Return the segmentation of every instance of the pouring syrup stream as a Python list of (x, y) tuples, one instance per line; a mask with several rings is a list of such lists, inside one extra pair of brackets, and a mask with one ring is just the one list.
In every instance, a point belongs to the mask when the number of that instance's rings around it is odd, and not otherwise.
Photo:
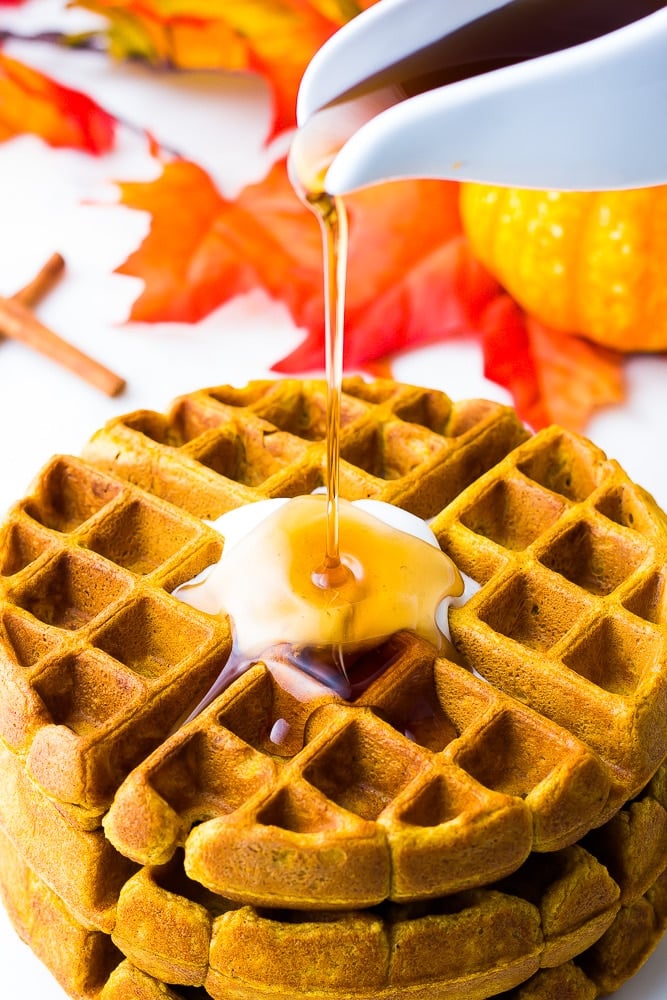
[(340, 421), (343, 363), (343, 347), (348, 238), (347, 213), (342, 200), (322, 192), (308, 199), (320, 222), (322, 233), (324, 269), (325, 333), (325, 357), (327, 388), (326, 438), (326, 521), (324, 562), (314, 571), (313, 582), (324, 589), (341, 586), (350, 577), (350, 569), (343, 564), (340, 554), (339, 477), (340, 455)]
[[(245, 671), (261, 660), (284, 686), (286, 663), (297, 676), (292, 687), (305, 702), (313, 695), (308, 677), (350, 700), (390, 666), (391, 658), (371, 654), (395, 632), (408, 629), (429, 641), (440, 651), (449, 646), (441, 613), (449, 600), (463, 594), (461, 575), (420, 518), (394, 507), (394, 528), (386, 510), (382, 515), (363, 510), (339, 496), (345, 287), (348, 240), (347, 214), (342, 200), (323, 191), (324, 170), (310, 175), (311, 184), (297, 188), (320, 222), (323, 244), (325, 317), (326, 403), (325, 497), (309, 495), (289, 499), (236, 543), (230, 543), (226, 527), (220, 526), (226, 542), (221, 560), (200, 578), (181, 585), (175, 593), (181, 599), (208, 613), (230, 615), (233, 628), (233, 648), (217, 680), (185, 721), (189, 721)], [(340, 537), (341, 521), (345, 531), (343, 552)], [(324, 558), (316, 560), (323, 541)]]

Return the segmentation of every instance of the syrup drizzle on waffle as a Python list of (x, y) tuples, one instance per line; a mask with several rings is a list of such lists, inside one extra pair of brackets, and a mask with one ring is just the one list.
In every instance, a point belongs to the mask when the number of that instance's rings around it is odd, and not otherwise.
[[(197, 711), (259, 659), (281, 663), (286, 660), (349, 700), (354, 689), (360, 694), (370, 680), (356, 676), (356, 661), (370, 648), (380, 646), (393, 632), (408, 628), (431, 642), (438, 650), (453, 652), (438, 621), (446, 612), (448, 596), (460, 596), (464, 584), (454, 564), (443, 555), (433, 536), (432, 542), (399, 529), (368, 514), (367, 505), (339, 502), (346, 548), (338, 556), (347, 578), (336, 587), (323, 587), (317, 577), (326, 495), (309, 495), (286, 501), (274, 501), (242, 512), (246, 533), (236, 541), (232, 535), (235, 511), (219, 520), (222, 533), (229, 524), (225, 550), (219, 562), (199, 580), (187, 583), (175, 591), (176, 597), (207, 613), (229, 615), (234, 627), (234, 648), (216, 684)], [(391, 514), (394, 522), (423, 530), (422, 521), (398, 509)], [(247, 572), (248, 564), (262, 566), (261, 585)], [(376, 503), (373, 509), (392, 510)], [(264, 518), (256, 522), (253, 512)]]
[[(272, 646), (288, 644), (291, 661), (349, 699), (354, 685), (348, 675), (350, 656), (406, 627), (441, 648), (443, 635), (436, 622), (443, 600), (463, 594), (462, 578), (451, 560), (439, 549), (406, 532), (398, 533), (349, 504), (342, 517), (340, 494), (341, 415), (346, 270), (348, 246), (347, 214), (343, 200), (324, 191), (324, 177), (334, 150), (322, 157), (320, 148), (297, 143), (297, 155), (290, 160), (290, 172), (297, 193), (318, 218), (322, 233), (325, 295), (326, 441), (325, 497), (297, 497), (272, 515), (270, 527), (258, 537), (250, 533), (242, 540), (242, 555), (220, 560), (220, 571), (187, 585), (176, 595), (204, 611), (231, 615), (235, 647), (218, 680), (194, 713), (199, 711), (260, 658), (272, 660)], [(255, 578), (244, 589), (244, 566), (251, 562), (259, 570), (261, 595)], [(341, 548), (341, 520), (345, 531)]]

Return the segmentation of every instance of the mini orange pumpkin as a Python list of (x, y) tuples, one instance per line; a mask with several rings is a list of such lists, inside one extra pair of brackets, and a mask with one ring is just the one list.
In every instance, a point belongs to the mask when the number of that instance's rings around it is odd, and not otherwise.
[(525, 310), (553, 328), (581, 334), (598, 343), (624, 352), (667, 350), (667, 186), (617, 192), (594, 193), (535, 191), (464, 183), (461, 190), (462, 220), (474, 254)]

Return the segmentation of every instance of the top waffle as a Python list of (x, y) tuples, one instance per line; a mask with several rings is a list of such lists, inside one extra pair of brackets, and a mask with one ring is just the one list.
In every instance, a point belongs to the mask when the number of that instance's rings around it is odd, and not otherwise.
[(324, 482), (325, 387), (322, 382), (278, 381), (204, 391), (179, 399), (167, 415), (142, 411), (114, 421), (93, 438), (82, 460), (58, 457), (38, 476), (31, 495), (12, 509), (3, 527), (0, 736), (25, 761), (28, 775), (79, 827), (95, 829), (116, 793), (104, 830), (120, 854), (142, 864), (163, 864), (182, 846), (189, 876), (223, 896), (263, 905), (346, 908), (438, 896), (489, 883), (517, 869), (532, 850), (560, 849), (600, 824), (643, 786), (666, 753), (662, 578), (667, 543), (665, 517), (599, 450), (559, 430), (529, 438), (510, 409), (479, 401), (454, 404), (441, 393), (380, 381), (350, 379), (343, 394), (341, 495), (387, 500), (433, 521), (441, 543), (482, 589), (453, 619), (453, 634), (466, 665), (451, 663), (410, 635), (397, 635), (380, 653), (392, 666), (355, 701), (346, 701), (313, 681), (308, 703), (290, 693), (290, 668), (253, 667), (194, 721), (167, 737), (223, 666), (231, 644), (228, 621), (193, 611), (170, 593), (218, 556), (223, 541), (203, 520), (255, 499), (309, 492)]

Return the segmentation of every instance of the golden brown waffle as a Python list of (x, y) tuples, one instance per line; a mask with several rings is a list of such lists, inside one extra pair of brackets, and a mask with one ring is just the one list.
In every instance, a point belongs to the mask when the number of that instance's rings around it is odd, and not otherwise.
[[(203, 518), (213, 519), (233, 507), (267, 497), (287, 497), (308, 493), (325, 484), (326, 385), (322, 380), (258, 380), (241, 389), (226, 386), (195, 392), (176, 401), (166, 415), (142, 410), (111, 422), (94, 436), (83, 454), (94, 464), (129, 480)], [(341, 408), (341, 495), (350, 499), (373, 497), (401, 506), (422, 517), (429, 518), (528, 435), (510, 408), (477, 399), (454, 403), (443, 393), (384, 380), (369, 382), (355, 376), (344, 380)]]
[(664, 755), (664, 720), (667, 703), (667, 673), (664, 668), (667, 613), (664, 584), (667, 555), (666, 518), (648, 494), (630, 482), (619, 466), (590, 443), (554, 426), (523, 443), (448, 506), (431, 525), (443, 547), (463, 571), (482, 584), (476, 596), (449, 615), (453, 640), (466, 659), (489, 681), (570, 730), (596, 752), (615, 776), (608, 812), (638, 789)]
[[(353, 705), (335, 697), (325, 686), (314, 683), (304, 719), (304, 702), (288, 693), (290, 666), (280, 678), (260, 664), (135, 769), (120, 789), (104, 822), (106, 835), (121, 853), (142, 864), (164, 863), (183, 845), (188, 874), (216, 893), (260, 905), (351, 909), (380, 902), (437, 896), (484, 884), (516, 870), (533, 848), (552, 849), (577, 840), (594, 824), (606, 802), (609, 783), (596, 758), (578, 741), (450, 661), (435, 657), (432, 646), (400, 633), (379, 654), (393, 664)], [(286, 722), (292, 742), (276, 747), (269, 738), (276, 722)]]
[[(521, 685), (499, 666), (493, 676), (495, 690), (441, 661), (436, 665), (410, 640), (385, 681), (353, 706), (318, 713), (318, 734), (301, 749), (302, 706), (283, 696), (267, 674), (253, 686), (250, 676), (235, 685), (224, 715), (198, 723), (188, 737), (210, 764), (188, 784), (189, 802), (169, 801), (153, 784), (167, 785), (178, 801), (178, 778), (169, 777), (169, 768), (188, 773), (189, 743), (167, 763), (152, 761), (134, 773), (107, 821), (107, 834), (121, 851), (142, 863), (166, 860), (179, 844), (185, 844), (187, 870), (216, 892), (264, 905), (353, 906), (436, 895), (486, 883), (517, 866), (533, 847), (547, 851), (571, 842), (610, 815), (646, 782), (667, 749), (662, 717), (667, 689), (663, 628), (624, 609), (628, 638), (618, 642), (637, 684), (618, 694), (604, 675), (605, 642), (612, 671), (621, 669), (614, 644), (617, 625), (607, 625), (585, 569), (575, 582), (545, 567), (540, 598), (551, 632), (585, 616), (593, 631), (588, 656), (598, 664), (597, 682), (540, 654), (543, 646), (519, 650)], [(499, 604), (495, 586), (502, 566), (520, 616), (542, 621), (526, 607), (524, 577), (533, 578), (532, 552), (553, 551), (552, 534), (583, 533), (594, 508), (602, 540), (588, 560), (597, 564), (605, 597), (630, 576), (617, 601), (643, 590), (667, 555), (665, 517), (598, 449), (573, 436), (547, 432), (527, 440), (463, 490), (462, 469), (480, 468), (481, 457), (471, 460), (472, 444), (505, 436), (508, 419), (505, 410), (464, 403), (456, 414), (441, 397), (385, 382), (369, 385), (356, 379), (345, 385), (342, 492), (398, 502), (428, 517), (447, 503), (433, 524), (445, 545), (462, 522), (459, 512), (484, 509), (453, 556), (463, 570), (483, 585), (470, 607)], [(325, 388), (320, 384), (289, 381), (207, 391), (179, 400), (167, 418), (141, 414), (114, 422), (94, 438), (87, 455), (104, 465), (113, 455), (122, 474), (155, 489), (200, 511), (215, 515), (240, 499), (235, 492), (211, 510), (212, 477), (221, 496), (224, 471), (246, 482), (243, 499), (295, 493), (322, 484)], [(406, 704), (415, 686), (436, 718), (424, 747), (405, 737)], [(487, 662), (504, 655), (495, 631), (481, 653), (463, 640), (459, 629), (454, 633), (469, 665), (488, 675)], [(221, 788), (217, 775), (225, 754), (244, 755), (251, 778)], [(266, 740), (266, 732), (283, 717), (296, 735), (287, 763)], [(609, 520), (624, 496), (627, 509), (633, 489), (637, 518), (632, 530)], [(431, 425), (451, 432), (438, 440), (434, 430), (404, 423), (426, 414)], [(569, 645), (567, 633), (560, 648), (573, 663), (580, 654)], [(506, 628), (512, 616), (500, 605), (495, 615)], [(323, 837), (339, 850), (327, 855), (321, 850)], [(495, 573), (482, 561), (492, 548)], [(172, 475), (156, 480), (155, 470), (169, 467)], [(525, 436), (513, 426), (510, 436), (514, 445)], [(415, 455), (427, 453), (427, 463), (414, 467)], [(465, 433), (454, 437), (446, 419)], [(465, 813), (466, 824), (451, 822)]]
[[(79, 957), (70, 982), (79, 983), (90, 934), (112, 935), (138, 966), (143, 991), (148, 975), (220, 996), (261, 997), (265, 979), (251, 986), (263, 949), (279, 956), (299, 934), (312, 960), (306, 971), (281, 962), (281, 975), (313, 976), (311, 997), (429, 996), (486, 996), (525, 981), (550, 953), (559, 968), (602, 933), (607, 921), (639, 905), (633, 898), (665, 867), (664, 797), (617, 812), (648, 781), (667, 751), (662, 583), (667, 529), (664, 514), (611, 462), (581, 439), (555, 431), (530, 438), (509, 408), (477, 401), (454, 404), (441, 393), (387, 382), (349, 379), (344, 391), (341, 491), (348, 499), (372, 496), (434, 519), (437, 536), (482, 589), (453, 619), (464, 665), (451, 662), (408, 634), (396, 635), (379, 654), (392, 667), (350, 703), (316, 684), (309, 705), (291, 696), (279, 676), (289, 667), (256, 665), (195, 720), (166, 738), (215, 678), (230, 650), (229, 624), (180, 603), (170, 592), (220, 555), (222, 539), (203, 520), (250, 501), (311, 491), (324, 483), (325, 392), (323, 382), (288, 380), (206, 390), (178, 399), (167, 415), (142, 411), (112, 422), (92, 439), (83, 460), (58, 456), (0, 526), (0, 766), (0, 825), (25, 874), (7, 884), (44, 885), (54, 923)], [(568, 906), (550, 926), (544, 879), (563, 886), (568, 878), (586, 886), (587, 916), (578, 927)], [(427, 936), (460, 933), (462, 962), (472, 925), (487, 929), (465, 972), (445, 968)], [(334, 963), (364, 986), (331, 981), (319, 956), (324, 942), (346, 935), (364, 943), (357, 957)], [(171, 919), (197, 954), (135, 955), (141, 935), (158, 940)], [(598, 853), (620, 888), (622, 900), (590, 908), (596, 886), (609, 887)], [(635, 829), (652, 845), (649, 860), (639, 862)], [(286, 742), (271, 742), (275, 722), (288, 730)], [(519, 879), (532, 869), (533, 897)], [(387, 980), (387, 957), (400, 937)], [(291, 980), (277, 996), (295, 996)]]
[[(144, 412), (110, 423), (87, 448), (91, 460), (55, 457), (35, 480), (31, 494), (13, 508), (0, 529), (0, 707), (0, 735), (15, 752), (28, 756), (27, 771), (80, 824), (95, 828), (121, 780), (168, 732), (187, 705), (206, 689), (228, 655), (230, 638), (226, 621), (199, 614), (170, 597), (170, 591), (220, 556), (222, 540), (195, 515), (214, 516), (241, 503), (321, 485), (324, 477), (324, 387), (320, 382), (258, 382), (243, 390), (224, 389), (194, 394), (177, 402), (168, 416)], [(378, 495), (428, 515), (526, 436), (510, 409), (482, 402), (453, 405), (444, 394), (382, 382), (370, 385), (353, 379), (342, 404), (345, 418), (343, 482), (349, 496)], [(117, 477), (139, 481), (143, 490)]]
[[(113, 969), (118, 966), (122, 956), (115, 947), (109, 935), (84, 925), (72, 914), (62, 900), (31, 869), (0, 826), (0, 896), (17, 932), (49, 970), (70, 996), (87, 999), (98, 996)], [(30, 985), (26, 983), (26, 993), (30, 992)]]
[[(546, 856), (534, 854), (513, 877), (486, 888), (420, 904), (385, 904), (372, 910), (322, 914), (258, 909), (222, 898), (186, 877), (180, 855), (163, 866), (145, 867), (129, 878), (121, 891), (111, 936), (85, 928), (58, 897), (28, 867), (10, 839), (0, 836), (0, 884), (7, 906), (18, 929), (73, 997), (107, 1000), (151, 1000), (158, 997), (246, 1000), (307, 995), (315, 1000), (402, 1000), (406, 997), (440, 1000), (482, 1000), (525, 984), (507, 997), (552, 1000), (594, 998), (621, 985), (649, 955), (667, 924), (667, 875), (656, 873), (655, 856), (667, 862), (667, 817), (654, 785), (597, 832), (596, 841), (617, 864), (609, 870), (581, 843)], [(662, 820), (648, 825), (634, 822), (632, 812), (649, 809)], [(629, 835), (620, 832), (626, 820)]]

